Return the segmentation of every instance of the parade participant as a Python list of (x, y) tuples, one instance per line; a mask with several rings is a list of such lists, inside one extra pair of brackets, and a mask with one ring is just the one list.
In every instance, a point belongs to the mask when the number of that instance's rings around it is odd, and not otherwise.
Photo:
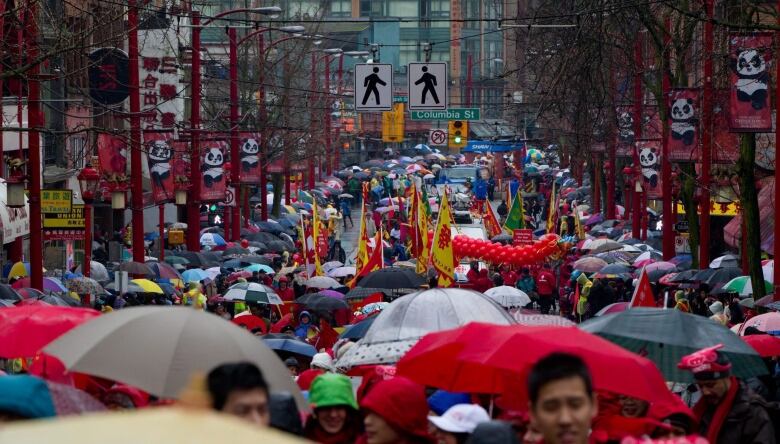
[(538, 361), (531, 370), (528, 379), (528, 393), (530, 401), (531, 426), (542, 434), (545, 444), (584, 444), (588, 442), (592, 422), (598, 412), (598, 407), (589, 370), (580, 357), (564, 353), (553, 353)]
[(472, 284), (472, 288), (476, 291), (483, 293), (489, 289), (492, 288), (493, 284), (489, 277), (488, 268), (484, 268), (479, 271), (479, 276)]
[(289, 279), (285, 276), (281, 276), (278, 281), (278, 287), (276, 291), (280, 298), (285, 302), (291, 302), (295, 300), (295, 295), (293, 289), (289, 287)]
[(212, 408), (244, 419), (258, 426), (268, 427), (270, 419), (269, 408), (268, 387), (261, 371), (253, 364), (245, 362), (226, 364), (218, 366), (209, 373), (207, 379), (207, 385), (212, 401)]
[(309, 330), (312, 326), (311, 319), (311, 315), (308, 311), (304, 310), (299, 315), (299, 321), (298, 325), (295, 329), (295, 335), (299, 338), (303, 340), (307, 339), (308, 334)]
[(524, 266), (521, 270), (520, 278), (516, 281), (516, 287), (527, 294), (532, 300), (537, 300), (536, 287), (536, 283), (528, 268)]
[(197, 282), (189, 282), (189, 291), (184, 294), (183, 303), (185, 305), (191, 305), (194, 309), (206, 310), (207, 299), (205, 295), (201, 292), (200, 288), (200, 284)]
[(306, 421), (304, 432), (306, 438), (318, 443), (331, 444), (353, 443), (362, 432), (362, 420), (353, 393), (351, 381), (346, 376), (330, 373), (326, 373), (315, 378), (310, 387), (309, 394), (309, 402), (313, 411), (311, 415)]
[(469, 263), (469, 270), (466, 275), (467, 280), (471, 283), (473, 284), (479, 277), (479, 264), (477, 261), (473, 261)]
[(490, 417), (485, 409), (478, 405), (472, 404), (458, 404), (448, 409), (442, 416), (429, 416), (428, 419), (434, 425), (436, 429), (435, 435), (439, 444), (465, 444), (477, 426), (481, 423), (490, 421)]
[(768, 444), (775, 443), (775, 433), (766, 403), (743, 383), (731, 375), (732, 364), (726, 355), (719, 350), (724, 346), (719, 344), (683, 357), (678, 367), (692, 372), (696, 383), (703, 395), (693, 409), (699, 424), (699, 433), (704, 436), (713, 444), (742, 443), (747, 444), (754, 443)]
[(340, 208), (342, 213), (343, 219), (343, 227), (345, 231), (347, 228), (347, 219), (350, 223), (350, 228), (354, 227), (354, 223), (351, 217), (351, 209), (349, 203), (345, 198), (341, 200)]
[(539, 273), (536, 280), (536, 285), (538, 289), (540, 309), (541, 314), (549, 314), (551, 308), (554, 302), (555, 284), (555, 277), (550, 270), (550, 264), (545, 263), (542, 269)]
[(675, 309), (679, 310), (686, 313), (690, 313), (691, 309), (690, 305), (682, 290), (677, 290), (675, 293), (675, 300), (676, 302)]
[(712, 314), (709, 318), (727, 327), (729, 321), (728, 317), (724, 314), (724, 307), (723, 303), (719, 301), (716, 301), (710, 305), (709, 309)]
[(426, 401), (424, 387), (403, 377), (395, 377), (391, 379), (379, 381), (362, 400), (360, 405), (365, 414), (364, 424), (366, 433), (365, 438), (358, 441), (359, 443), (376, 444), (429, 444), (434, 443), (427, 431), (427, 419), (428, 405)]

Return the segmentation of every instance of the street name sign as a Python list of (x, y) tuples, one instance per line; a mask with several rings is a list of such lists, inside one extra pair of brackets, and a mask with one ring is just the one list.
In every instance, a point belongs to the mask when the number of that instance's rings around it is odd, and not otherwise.
[(425, 63), (419, 62), (408, 63), (407, 69), (409, 106), (409, 110), (446, 110), (448, 101), (448, 74), (446, 62)]
[(354, 90), (355, 110), (359, 112), (388, 111), (392, 109), (393, 101), (393, 66), (390, 64), (355, 64), (355, 77)]
[(411, 120), (465, 120), (469, 121), (474, 120), (480, 120), (480, 108), (451, 108), (446, 110), (434, 111), (411, 111), (410, 114)]

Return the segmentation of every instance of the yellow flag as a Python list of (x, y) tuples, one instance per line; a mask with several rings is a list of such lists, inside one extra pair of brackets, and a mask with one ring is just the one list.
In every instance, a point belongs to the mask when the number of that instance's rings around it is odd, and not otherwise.
[(554, 180), (550, 196), (550, 204), (547, 221), (546, 230), (549, 233), (554, 233), (555, 231), (556, 212), (557, 208), (556, 189), (556, 184)]
[(315, 267), (314, 276), (325, 276), (321, 266), (319, 255), (319, 247), (320, 223), (317, 204), (316, 199), (312, 199), (312, 222), (313, 244), (314, 258), (313, 258)]
[(454, 257), (452, 245), (452, 233), (451, 235), (452, 215), (446, 193), (443, 193), (441, 201), (438, 220), (433, 240), (431, 260), (435, 269), (438, 273), (438, 283), (439, 287), (450, 287), (454, 281)]
[(580, 219), (578, 208), (576, 205), (573, 210), (574, 215), (575, 233), (579, 240), (585, 240), (585, 232)]
[(417, 259), (416, 273), (423, 274), (427, 273), (428, 266), (430, 258), (430, 248), (428, 236), (428, 217), (424, 206), (420, 201), (421, 198), (416, 189), (415, 191), (418, 204), (416, 207), (416, 225), (417, 235), (420, 240), (421, 249)]
[(358, 241), (359, 243), (355, 261), (356, 267), (356, 271), (360, 271), (368, 261), (369, 257), (368, 252), (368, 240), (366, 228), (366, 218), (368, 217), (366, 213), (366, 204), (364, 199), (362, 202), (362, 210), (360, 227)]

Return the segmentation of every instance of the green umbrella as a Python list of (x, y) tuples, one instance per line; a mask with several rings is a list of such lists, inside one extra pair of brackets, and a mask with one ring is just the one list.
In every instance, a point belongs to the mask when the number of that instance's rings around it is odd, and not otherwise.
[[(740, 276), (731, 280), (723, 286), (721, 290), (727, 291), (733, 293), (737, 293), (741, 296), (748, 296), (753, 294), (752, 282), (750, 276)], [(766, 294), (773, 293), (773, 284), (764, 280)]]
[(268, 304), (275, 305), (282, 305), (284, 304), (280, 297), (276, 294), (272, 288), (258, 283), (239, 283), (230, 287), (224, 295), (224, 299), (230, 301), (242, 301), (250, 303)]
[(186, 265), (190, 263), (191, 262), (187, 259), (183, 257), (177, 256), (169, 256), (171, 255), (164, 257), (164, 261), (172, 265)]
[(726, 327), (708, 318), (675, 310), (636, 307), (619, 313), (594, 318), (581, 324), (580, 328), (588, 332), (596, 334), (631, 351), (646, 357), (655, 363), (668, 381), (683, 382), (692, 381), (692, 373), (676, 368), (682, 357), (701, 349), (719, 344), (725, 345), (722, 350), (730, 359), (733, 365), (733, 374), (738, 377), (745, 378), (766, 374), (768, 370), (756, 351)]

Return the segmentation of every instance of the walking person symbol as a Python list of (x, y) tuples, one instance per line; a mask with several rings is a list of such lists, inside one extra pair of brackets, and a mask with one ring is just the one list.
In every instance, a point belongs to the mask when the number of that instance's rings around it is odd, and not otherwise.
[(436, 76), (433, 75), (427, 72), (428, 69), (425, 65), (422, 69), (423, 73), (421, 77), (413, 84), (418, 85), (423, 83), (424, 87), (422, 91), (421, 103), (424, 104), (426, 103), (426, 96), (429, 91), (431, 96), (435, 103), (435, 104), (439, 104), (439, 99), (436, 92), (435, 88), (437, 84)]
[(372, 92), (375, 97), (375, 101), (376, 105), (380, 105), (380, 99), (379, 92), (377, 88), (377, 84), (384, 86), (386, 86), (386, 82), (381, 79), (378, 75), (379, 69), (377, 66), (372, 69), (373, 73), (365, 77), (363, 84), (366, 89), (365, 93), (362, 100), (362, 105), (366, 105)]

